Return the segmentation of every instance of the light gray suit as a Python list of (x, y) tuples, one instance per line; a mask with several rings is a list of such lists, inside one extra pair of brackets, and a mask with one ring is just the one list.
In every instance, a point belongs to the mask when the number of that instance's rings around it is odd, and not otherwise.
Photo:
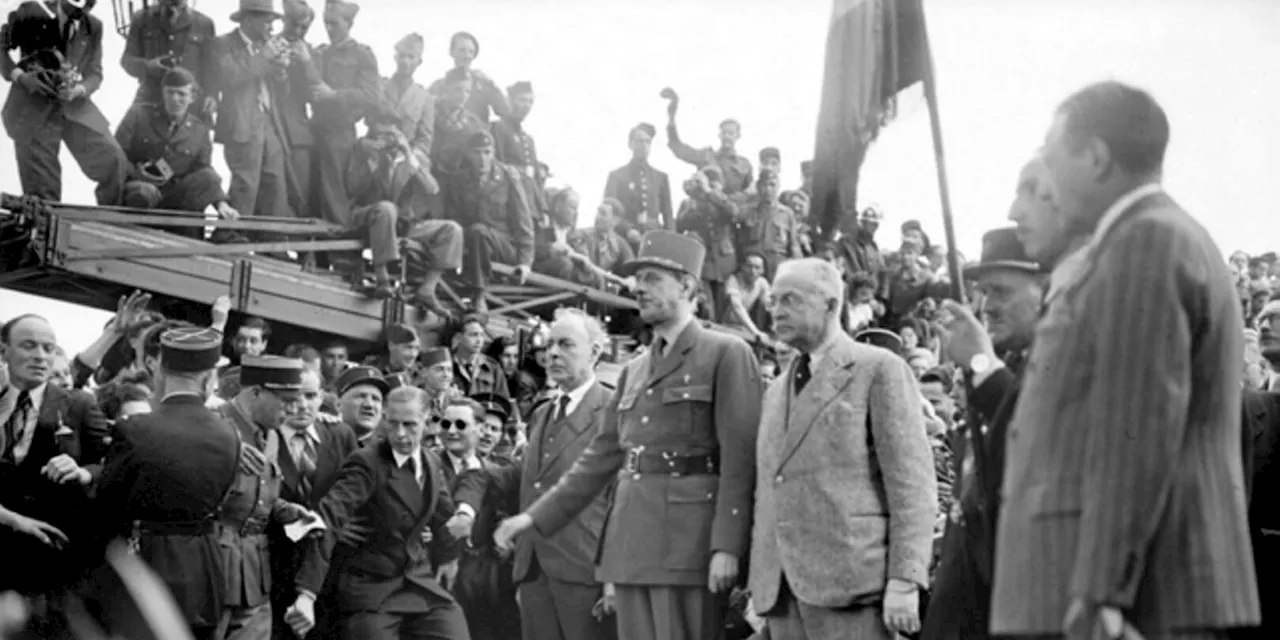
[[(842, 332), (817, 358), (810, 381), (798, 396), (794, 391), (795, 363), (768, 388), (764, 400), (757, 447), (757, 476), (749, 583), (755, 610), (770, 617), (771, 631), (799, 608), (804, 614), (862, 617), (862, 621), (832, 622), (833, 636), (805, 621), (805, 637), (841, 637), (855, 624), (862, 632), (888, 637), (876, 607), (860, 606), (877, 603), (889, 577), (927, 586), (937, 502), (934, 467), (918, 391), (906, 362), (887, 350), (857, 343)], [(783, 596), (784, 580), (791, 597)]]

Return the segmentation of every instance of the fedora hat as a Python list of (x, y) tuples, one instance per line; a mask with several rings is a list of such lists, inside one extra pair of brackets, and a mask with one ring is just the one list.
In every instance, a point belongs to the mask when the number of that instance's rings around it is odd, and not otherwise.
[(643, 235), (638, 256), (619, 267), (618, 272), (622, 277), (626, 277), (645, 267), (657, 267), (697, 277), (701, 274), (706, 251), (705, 246), (695, 237), (666, 230), (652, 230)]
[(239, 22), (247, 14), (268, 14), (277, 19), (282, 19), (283, 15), (279, 9), (276, 0), (240, 0), (238, 10), (231, 14), (230, 20), (234, 22)]
[(993, 269), (1010, 269), (1032, 274), (1043, 273), (1042, 267), (1028, 256), (1018, 238), (1014, 228), (1008, 227), (988, 231), (983, 237), (981, 257), (977, 263), (964, 269), (964, 279), (972, 280)]

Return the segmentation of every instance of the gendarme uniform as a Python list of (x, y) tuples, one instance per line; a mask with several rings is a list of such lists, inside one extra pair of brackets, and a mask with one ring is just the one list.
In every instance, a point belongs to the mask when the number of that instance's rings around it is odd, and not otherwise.
[(260, 393), (274, 394), (283, 402), (295, 401), (301, 389), (302, 360), (270, 356), (246, 356), (241, 359), (240, 384), (243, 393), (220, 407), (215, 411), (222, 420), (237, 431), (242, 442), (261, 451), (267, 462), (259, 474), (240, 468), (219, 512), (219, 518), (223, 523), (219, 542), (228, 555), (224, 586), (224, 616), (229, 618), (233, 630), (224, 637), (240, 640), (268, 640), (271, 630), (270, 595), (270, 562), (267, 526), (280, 510), (289, 505), (280, 498), (282, 475), (277, 462), (280, 443), (277, 425), (259, 425), (240, 403), (244, 390), (257, 388)]
[[(204, 406), (206, 398), (196, 393), (171, 393), (160, 399), (152, 413), (135, 416), (118, 423), (97, 489), (97, 499), (106, 529), (128, 536), (135, 551), (165, 583), (196, 638), (212, 638), (224, 607), (224, 551), (219, 542), (223, 529), (219, 518), (236, 478), (240, 455), (240, 437), (236, 429), (218, 418)], [(212, 374), (220, 355), (223, 334), (208, 328), (179, 327), (165, 332), (161, 338), (160, 366), (163, 374)]]

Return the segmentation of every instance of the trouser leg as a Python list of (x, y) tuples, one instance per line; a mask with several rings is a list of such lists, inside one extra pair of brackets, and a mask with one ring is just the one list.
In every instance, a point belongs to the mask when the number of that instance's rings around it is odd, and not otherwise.
[(123, 192), (130, 165), (122, 149), (108, 130), (88, 126), (72, 120), (64, 120), (62, 139), (86, 176), (97, 184), (95, 191), (97, 203), (104, 206), (118, 206), (123, 200)]
[(400, 259), (396, 230), (397, 211), (394, 203), (383, 201), (376, 204), (352, 209), (351, 218), (353, 230), (358, 229), (362, 230), (366, 236), (368, 245), (371, 249), (374, 266), (384, 265)]
[(22, 142), (15, 142), (14, 146), (20, 182), (23, 194), (53, 201), (61, 201), (61, 168), (59, 155), (62, 138), (63, 118), (60, 113), (53, 113), (41, 123), (31, 125), (35, 129), (26, 135), (30, 137)]

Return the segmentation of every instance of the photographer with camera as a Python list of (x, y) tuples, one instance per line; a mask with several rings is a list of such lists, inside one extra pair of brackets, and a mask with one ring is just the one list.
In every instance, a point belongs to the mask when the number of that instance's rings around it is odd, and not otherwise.
[[(103, 77), (101, 67), (103, 24), (89, 13), (95, 0), (60, 0), (54, 7), (33, 0), (21, 3), (10, 15), (0, 34), (0, 73), (15, 86), (8, 93), (2, 112), (3, 125), (13, 141), (23, 194), (55, 201), (61, 200), (61, 166), (58, 152), (65, 143), (88, 178), (97, 183), (97, 204), (110, 206), (120, 204), (129, 164), (110, 133), (109, 123), (90, 97), (101, 85)], [(19, 48), (20, 60), (16, 64), (7, 52)]]
[[(163, 102), (159, 105), (144, 103), (132, 105), (116, 132), (116, 139), (134, 168), (125, 187), (125, 204), (130, 207), (170, 209), (203, 213), (212, 204), (222, 219), (238, 219), (239, 213), (230, 205), (221, 185), (221, 178), (211, 165), (212, 155), (211, 126), (192, 113), (190, 108), (197, 92), (195, 77), (179, 66), (166, 72), (163, 79)], [(203, 235), (200, 227), (173, 229), (173, 231), (199, 238)]]

